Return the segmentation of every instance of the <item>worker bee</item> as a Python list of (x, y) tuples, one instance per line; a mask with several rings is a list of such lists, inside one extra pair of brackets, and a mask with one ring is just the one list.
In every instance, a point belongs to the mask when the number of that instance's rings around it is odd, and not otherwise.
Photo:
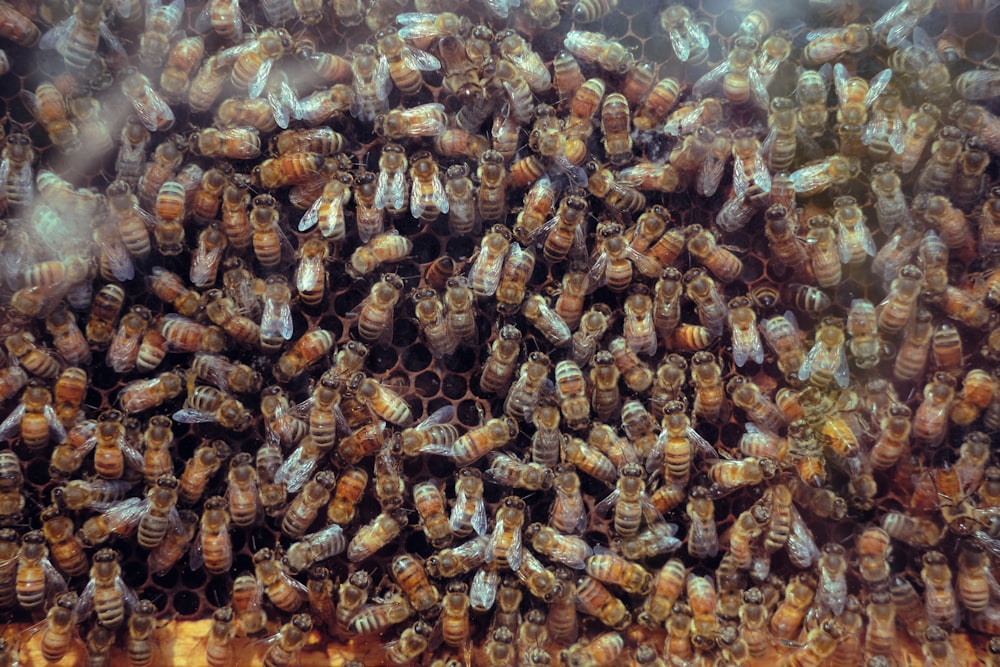
[(407, 522), (405, 515), (399, 509), (392, 513), (382, 513), (378, 515), (369, 523), (364, 526), (359, 527), (355, 535), (350, 542), (347, 549), (347, 559), (353, 563), (359, 562), (373, 555), (397, 537)]
[(669, 37), (674, 53), (681, 62), (690, 62), (695, 65), (703, 62), (706, 58), (709, 45), (709, 40), (703, 28), (695, 22), (691, 10), (682, 5), (670, 5), (660, 13), (660, 22)]
[(251, 422), (251, 415), (242, 403), (222, 390), (206, 385), (202, 385), (193, 388), (184, 402), (184, 406), (173, 415), (174, 420), (183, 423), (197, 423), (214, 422), (227, 429), (238, 431), (242, 431), (248, 428)]
[(53, 404), (52, 394), (46, 387), (35, 380), (31, 380), (26, 388), (19, 404), (0, 425), (0, 438), (9, 440), (14, 433), (19, 432), (23, 444), (32, 449), (43, 447), (53, 438), (58, 444), (64, 442), (67, 436), (66, 431)]
[(275, 365), (273, 371), (277, 380), (286, 382), (302, 374), (306, 369), (319, 361), (329, 353), (334, 343), (334, 337), (329, 331), (322, 329), (315, 329), (302, 335), (293, 346), (281, 355)]
[(635, 60), (631, 53), (620, 43), (610, 39), (599, 33), (574, 30), (568, 33), (563, 41), (563, 45), (570, 53), (584, 61), (596, 64), (606, 71), (613, 73), (624, 74), (634, 68)]

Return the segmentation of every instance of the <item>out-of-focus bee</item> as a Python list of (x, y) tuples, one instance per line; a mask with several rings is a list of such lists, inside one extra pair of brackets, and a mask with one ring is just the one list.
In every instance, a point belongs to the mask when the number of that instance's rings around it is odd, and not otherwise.
[(0, 6), (0, 33), (7, 39), (22, 47), (33, 48), (40, 40), (41, 34), (37, 26), (26, 16), (20, 12), (11, 4), (5, 3)]
[[(14, 29), (14, 36), (30, 42), (38, 42), (39, 48), (46, 49), (54, 49), (62, 56), (68, 68), (78, 74), (86, 74), (93, 60), (97, 57), (96, 52), (102, 38), (116, 55), (125, 56), (125, 49), (105, 23), (108, 8), (102, 3), (83, 0), (74, 7), (73, 14), (59, 23), (41, 36), (41, 41), (30, 39), (31, 33), (24, 34), (21, 30)], [(21, 16), (11, 8), (5, 15), (9, 23), (18, 26), (19, 22), (15, 15)], [(38, 32), (36, 28), (33, 33), (37, 37)]]
[(930, 519), (917, 518), (898, 512), (890, 512), (881, 519), (881, 527), (891, 537), (918, 548), (931, 548), (939, 543), (943, 535), (940, 527)]
[(675, 54), (681, 62), (690, 62), (694, 65), (702, 63), (707, 57), (707, 52), (709, 45), (709, 40), (703, 28), (695, 22), (691, 10), (682, 5), (670, 5), (660, 13), (660, 24), (668, 34)]
[(571, 53), (585, 62), (592, 63), (611, 73), (624, 74), (631, 70), (635, 65), (634, 57), (623, 45), (599, 33), (573, 30), (569, 32), (563, 40), (563, 46)]
[(146, 67), (159, 70), (163, 66), (170, 50), (170, 45), (183, 17), (184, 7), (184, 0), (173, 0), (170, 4), (164, 5), (150, 3), (146, 9), (145, 24), (145, 30), (140, 37), (139, 60)]
[(913, 315), (916, 304), (922, 285), (923, 273), (920, 269), (913, 265), (908, 264), (901, 268), (897, 277), (893, 279), (886, 299), (877, 307), (878, 315), (877, 325), (880, 332), (892, 335), (901, 331)]
[(168, 104), (154, 88), (151, 81), (144, 75), (137, 71), (130, 71), (121, 82), (121, 90), (131, 102), (138, 118), (150, 132), (165, 131), (172, 127), (175, 119), (173, 112)]
[(798, 169), (790, 175), (795, 192), (807, 197), (823, 192), (831, 187), (845, 183), (858, 172), (858, 163), (854, 158), (850, 158), (839, 155), (835, 155)]
[[(164, 100), (171, 104), (178, 104), (186, 98), (191, 85), (191, 76), (196, 68), (201, 64), (201, 60), (205, 53), (205, 40), (199, 35), (194, 35), (177, 41), (167, 56), (167, 63), (160, 77), (160, 89)], [(206, 9), (213, 3), (206, 3)]]
[(0, 172), (3, 176), (0, 180), (0, 204), (5, 200), (11, 207), (27, 207), (33, 202), (35, 177), (32, 165), (37, 158), (37, 154), (28, 135), (20, 133), (13, 133), (6, 136), (0, 164)]
[[(375, 121), (377, 115), (384, 111), (386, 99), (391, 86), (391, 67), (385, 55), (379, 56), (374, 46), (365, 44), (358, 47), (353, 51), (351, 66), (353, 77), (354, 101), (351, 106), (351, 113), (355, 118), (370, 123)], [(402, 37), (405, 29), (399, 32)]]
[(949, 125), (942, 128), (931, 146), (930, 159), (926, 161), (920, 172), (917, 182), (921, 192), (943, 193), (949, 192), (953, 180), (958, 171), (958, 164), (962, 151), (963, 132), (957, 128)]
[(923, 567), (921, 571), (921, 578), (925, 587), (925, 605), (928, 621), (934, 625), (953, 629), (958, 627), (960, 620), (958, 603), (952, 583), (952, 573), (946, 557), (939, 551), (928, 551), (923, 556)]
[(955, 81), (955, 89), (964, 99), (971, 100), (991, 99), (1000, 87), (1000, 81), (994, 73), (988, 70), (971, 70), (960, 75)]
[(205, 33), (210, 30), (214, 31), (224, 40), (228, 42), (239, 42), (243, 34), (243, 23), (239, 7), (238, 0), (214, 0), (206, 3), (202, 11), (198, 16), (195, 23), (195, 29), (200, 33)]
[[(7, 351), (11, 358), (15, 359), (28, 373), (42, 378), (53, 379), (57, 377), (64, 366), (52, 352), (36, 344), (34, 335), (26, 331), (9, 335), (4, 342)], [(88, 322), (88, 334), (90, 328)]]
[(397, 537), (407, 521), (405, 514), (400, 509), (392, 513), (381, 513), (364, 526), (359, 527), (347, 548), (347, 559), (354, 564), (370, 557)]
[(840, 28), (829, 28), (812, 31), (807, 34), (808, 43), (803, 50), (803, 58), (807, 64), (815, 65), (834, 61), (846, 54), (858, 54), (866, 50), (870, 44), (870, 29), (862, 24), (852, 23)]
[(205, 128), (194, 133), (191, 137), (191, 150), (197, 154), (208, 157), (236, 159), (251, 159), (259, 157), (261, 153), (260, 139), (257, 129), (252, 127), (235, 127), (225, 129)]
[(903, 0), (884, 13), (872, 26), (872, 34), (889, 48), (893, 49), (901, 45), (914, 29), (919, 21), (933, 10), (933, 4), (922, 0)]
[(35, 93), (25, 89), (23, 94), (28, 109), (45, 130), (53, 144), (69, 154), (78, 151), (81, 147), (78, 128), (69, 119), (65, 100), (61, 92), (53, 85), (49, 83), (43, 83), (38, 86)]

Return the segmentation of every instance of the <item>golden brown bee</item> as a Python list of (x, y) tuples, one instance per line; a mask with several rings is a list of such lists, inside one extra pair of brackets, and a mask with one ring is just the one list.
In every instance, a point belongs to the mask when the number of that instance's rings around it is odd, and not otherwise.
[(225, 499), (215, 495), (205, 501), (198, 535), (189, 556), (193, 568), (204, 567), (208, 573), (218, 575), (226, 572), (232, 567), (233, 550), (229, 532), (230, 517)]
[(231, 603), (240, 631), (245, 635), (250, 635), (260, 632), (266, 627), (267, 615), (263, 608), (263, 590), (259, 583), (253, 575), (248, 573), (244, 573), (234, 579)]
[(506, 210), (506, 188), (507, 174), (502, 154), (492, 149), (485, 152), (481, 156), (477, 174), (480, 184), (477, 194), (477, 200), (480, 218), (484, 221), (495, 222), (502, 219)]
[(288, 381), (302, 374), (307, 368), (320, 360), (329, 353), (333, 346), (334, 340), (331, 333), (322, 329), (316, 329), (301, 336), (293, 346), (281, 355), (274, 367), (275, 377), (281, 381)]
[(69, 120), (65, 100), (61, 92), (53, 85), (49, 83), (44, 83), (38, 86), (34, 94), (29, 90), (24, 90), (24, 96), (29, 110), (45, 130), (53, 144), (69, 154), (78, 151), (81, 147), (78, 128)]
[(347, 559), (353, 563), (357, 563), (370, 557), (397, 537), (407, 521), (401, 509), (391, 513), (382, 513), (373, 518), (368, 524), (359, 528), (349, 544), (347, 550)]
[(52, 379), (58, 376), (62, 370), (62, 364), (56, 356), (46, 349), (37, 345), (34, 336), (28, 332), (17, 332), (7, 337), (4, 343), (8, 354), (13, 358), (28, 372), (41, 378)]
[(273, 643), (269, 645), (263, 656), (262, 663), (265, 667), (288, 667), (297, 661), (301, 651), (307, 640), (310, 632), (313, 628), (313, 623), (310, 614), (295, 614), (290, 621), (281, 626)]

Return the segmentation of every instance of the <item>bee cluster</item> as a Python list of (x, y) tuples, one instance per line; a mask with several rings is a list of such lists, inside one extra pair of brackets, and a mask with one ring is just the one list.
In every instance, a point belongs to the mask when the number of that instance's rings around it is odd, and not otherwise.
[(1000, 151), (997, 56), (1000, 8), (925, 0), (875, 3), (813, 0), (790, 14), (748, 2), (650, 7), (636, 0), (487, 0), (470, 6), (453, 0), (172, 0), (0, 1), (0, 96), (8, 102), (0, 174), (3, 367), (0, 371), (0, 608), (11, 622), (39, 621), (20, 644), (0, 638), (0, 663), (78, 660), (101, 666), (121, 649), (135, 665), (163, 664), (160, 619), (213, 619), (188, 659), (219, 666), (306, 664), (330, 640), (359, 664), (642, 665), (844, 664), (894, 665), (907, 647), (928, 665), (1000, 664), (1000, 471), (991, 449), (1000, 427), (1000, 187), (991, 157)]

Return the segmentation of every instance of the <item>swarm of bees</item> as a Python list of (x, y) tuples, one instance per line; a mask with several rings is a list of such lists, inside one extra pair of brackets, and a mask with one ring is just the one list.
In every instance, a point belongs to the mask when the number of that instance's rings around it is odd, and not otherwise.
[(920, 659), (929, 667), (1000, 661), (1000, 466), (991, 447), (1000, 431), (1000, 223), (1000, 76), (982, 44), (964, 54), (956, 15), (928, 0), (871, 6), (814, 0), (794, 14), (741, 2), (718, 17), (678, 2), (626, 16), (616, 0), (485, 0), (485, 7), (448, 0), (171, 0), (0, 0), (0, 86), (20, 100), (6, 112), (0, 168), (0, 612), (27, 632), (0, 638), (0, 664), (110, 663), (121, 650), (134, 666), (164, 664), (163, 624), (209, 618), (186, 659), (211, 666), (326, 664), (328, 646), (347, 647), (354, 665), (696, 665), (889, 665)]

